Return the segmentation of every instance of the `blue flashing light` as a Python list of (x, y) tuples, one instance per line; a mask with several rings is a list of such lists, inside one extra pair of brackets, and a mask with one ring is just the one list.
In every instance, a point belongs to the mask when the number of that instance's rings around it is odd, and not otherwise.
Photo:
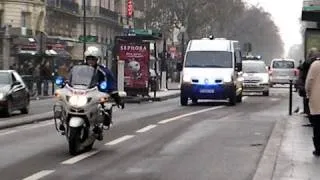
[(64, 81), (64, 78), (60, 76), (58, 76), (55, 80), (55, 84), (59, 86), (63, 85)]
[(99, 84), (99, 88), (102, 90), (107, 90), (108, 84), (107, 86), (107, 81), (104, 81)]

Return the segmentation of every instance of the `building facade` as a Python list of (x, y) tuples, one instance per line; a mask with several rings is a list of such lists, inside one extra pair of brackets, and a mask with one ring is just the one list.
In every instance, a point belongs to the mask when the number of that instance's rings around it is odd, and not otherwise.
[(1, 31), (0, 35), (2, 38), (0, 46), (0, 69), (7, 69), (11, 66), (15, 64), (17, 66), (23, 66), (23, 64), (27, 64), (30, 59), (36, 54), (38, 48), (38, 42), (36, 37), (44, 30), (44, 19), (46, 15), (45, 6), (44, 0), (8, 0), (0, 2), (0, 21)]

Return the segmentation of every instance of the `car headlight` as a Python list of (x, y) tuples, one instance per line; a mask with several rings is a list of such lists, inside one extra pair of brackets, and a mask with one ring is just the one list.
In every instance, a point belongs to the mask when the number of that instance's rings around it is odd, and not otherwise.
[(267, 77), (263, 77), (262, 79), (262, 83), (268, 83), (269, 82), (269, 78)]
[(0, 100), (3, 100), (5, 98), (5, 94), (4, 93), (0, 93)]
[(71, 96), (69, 100), (70, 105), (74, 106), (81, 107), (86, 105), (88, 100), (87, 97), (83, 96)]

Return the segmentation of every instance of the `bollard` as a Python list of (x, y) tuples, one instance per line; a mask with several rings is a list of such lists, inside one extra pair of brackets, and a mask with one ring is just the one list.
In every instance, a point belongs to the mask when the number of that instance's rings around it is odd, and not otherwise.
[(289, 93), (289, 114), (291, 117), (292, 113), (292, 92), (293, 84), (293, 80), (290, 80)]

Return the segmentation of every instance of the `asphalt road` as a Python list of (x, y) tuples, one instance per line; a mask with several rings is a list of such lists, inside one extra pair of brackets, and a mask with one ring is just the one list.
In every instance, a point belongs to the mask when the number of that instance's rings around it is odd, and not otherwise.
[(136, 105), (130, 105), (124, 110), (116, 110), (114, 117), (115, 121), (114, 127), (105, 134), (104, 142), (96, 142), (93, 151), (75, 157), (69, 156), (65, 138), (57, 134), (54, 129), (52, 121), (47, 121), (37, 124), (18, 127), (0, 131), (0, 171), (1, 179), (12, 180), (27, 178), (32, 180), (44, 177), (43, 179), (103, 179), (132, 180), (139, 179), (157, 180), (173, 179), (192, 180), (196, 179), (233, 180), (247, 180), (252, 178), (261, 155), (276, 121), (287, 117), (287, 89), (272, 89), (271, 97), (253, 96), (246, 97), (243, 103), (234, 107), (230, 107), (215, 103), (202, 103), (185, 107), (179, 106), (179, 98), (161, 102)]

